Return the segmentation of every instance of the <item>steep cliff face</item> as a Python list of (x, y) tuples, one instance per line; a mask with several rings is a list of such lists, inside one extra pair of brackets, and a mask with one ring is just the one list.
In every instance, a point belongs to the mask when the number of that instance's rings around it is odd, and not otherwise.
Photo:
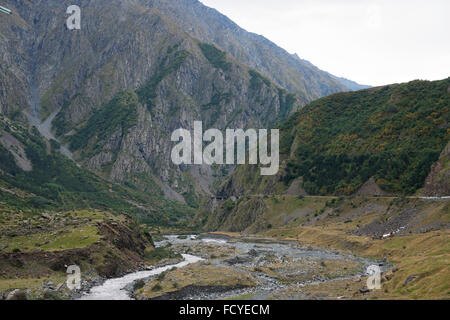
[[(183, 168), (172, 166), (170, 159), (170, 133), (179, 128), (191, 128), (195, 120), (202, 120), (205, 128), (226, 128), (271, 127), (317, 97), (346, 89), (330, 76), (292, 56), (266, 39), (243, 30), (222, 15), (196, 1), (152, 1), (86, 0), (81, 3), (81, 30), (68, 31), (64, 24), (68, 16), (65, 12), (72, 2), (51, 0), (28, 2), (5, 1), (5, 5), (13, 10), (14, 15), (2, 17), (0, 84), (0, 108), (3, 113), (22, 121), (28, 118), (32, 124), (38, 124), (47, 119), (46, 125), (40, 127), (54, 134), (61, 143), (70, 147), (77, 162), (111, 180), (124, 182), (143, 189), (157, 185), (168, 198), (195, 205), (198, 193), (208, 193), (215, 180), (214, 169), (201, 167)], [(283, 88), (297, 92), (292, 94)]]

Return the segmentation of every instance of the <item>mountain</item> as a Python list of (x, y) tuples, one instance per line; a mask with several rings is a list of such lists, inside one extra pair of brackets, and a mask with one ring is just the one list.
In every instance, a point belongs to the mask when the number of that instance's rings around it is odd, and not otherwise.
[[(222, 186), (221, 193), (226, 195), (261, 194), (280, 194), (287, 193), (308, 195), (351, 195), (356, 193), (378, 195), (414, 195), (421, 190), (428, 175), (433, 171), (427, 181), (427, 194), (447, 196), (445, 184), (447, 152), (443, 151), (450, 139), (449, 125), (450, 87), (450, 78), (439, 81), (415, 81), (404, 84), (396, 84), (354, 92), (340, 93), (314, 101), (281, 124), (280, 152), (283, 163), (278, 175), (273, 177), (260, 177), (257, 168), (242, 167)], [(431, 181), (443, 181), (439, 192), (431, 192)], [(439, 164), (432, 166), (442, 154)]]
[(349, 89), (327, 73), (308, 62), (297, 58), (264, 37), (244, 30), (228, 18), (216, 10), (205, 6), (197, 0), (183, 0), (173, 1), (157, 0), (148, 2), (191, 36), (204, 42), (213, 43), (230, 54), (236, 59), (257, 70), (280, 86), (290, 91), (304, 96), (311, 101), (323, 96)]
[(367, 85), (362, 85), (348, 79), (341, 77), (337, 77), (330, 74), (330, 76), (331, 76), (341, 83), (343, 85), (348, 88), (352, 91), (356, 91), (370, 88), (372, 87)]
[(359, 90), (371, 88), (371, 86), (358, 84), (358, 83), (348, 79), (342, 77), (338, 77), (331, 74), (327, 72), (321, 70), (315, 66), (310, 62), (299, 57), (298, 54), (293, 54), (294, 58), (300, 61), (304, 64), (309, 65), (310, 67), (326, 74), (337, 81), (342, 85), (351, 91), (357, 91)]
[(202, 120), (205, 126), (219, 128), (271, 127), (314, 99), (332, 93), (348, 90), (331, 76), (295, 58), (263, 37), (246, 32), (224, 16), (197, 1), (101, 0), (83, 2), (81, 30), (68, 31), (64, 24), (68, 16), (65, 12), (71, 2), (51, 0), (27, 2), (5, 1), (5, 5), (14, 12), (9, 16), (1, 16), (0, 112), (13, 120), (34, 125), (47, 140), (55, 140), (61, 144), (60, 151), (83, 167), (110, 181), (125, 184), (141, 190), (160, 190), (166, 198), (197, 207), (202, 194), (208, 194), (226, 172), (219, 168), (199, 167), (185, 168), (172, 165), (170, 159), (170, 133), (179, 128), (192, 128), (194, 120)]

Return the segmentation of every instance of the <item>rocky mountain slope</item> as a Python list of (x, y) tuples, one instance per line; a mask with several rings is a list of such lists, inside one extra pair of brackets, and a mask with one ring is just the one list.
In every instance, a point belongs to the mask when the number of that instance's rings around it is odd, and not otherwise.
[(194, 120), (202, 120), (205, 126), (218, 128), (269, 127), (284, 119), (310, 101), (321, 96), (347, 89), (332, 77), (312, 66), (294, 57), (264, 38), (244, 31), (224, 16), (196, 1), (105, 1), (86, 1), (81, 4), (82, 16), (82, 30), (69, 31), (64, 25), (68, 16), (65, 12), (71, 1), (52, 1), (26, 2), (6, 1), (5, 5), (13, 10), (13, 16), (3, 16), (1, 21), (0, 106), (2, 113), (15, 120), (36, 125), (44, 136), (58, 140), (64, 147), (65, 154), (74, 157), (78, 163), (112, 181), (125, 183), (143, 190), (155, 187), (164, 193), (166, 198), (197, 206), (200, 194), (211, 192), (211, 186), (222, 173), (206, 168), (180, 168), (172, 165), (170, 159), (170, 133), (181, 127), (191, 128)]
[(165, 200), (162, 192), (154, 189), (139, 190), (130, 186), (112, 183), (79, 166), (59, 153), (60, 145), (55, 140), (47, 141), (39, 133), (36, 128), (29, 128), (0, 115), (0, 212), (18, 212), (32, 215), (44, 212), (64, 211), (78, 209), (92, 209), (105, 210), (115, 214), (126, 213), (138, 218), (142, 221), (157, 225), (164, 225), (173, 224), (175, 220), (181, 222), (193, 214), (192, 209), (175, 202)]
[(158, 0), (156, 1), (147, 1), (151, 6), (157, 9), (191, 36), (204, 42), (213, 43), (222, 48), (229, 53), (236, 59), (257, 70), (285, 89), (303, 95), (310, 101), (330, 94), (351, 89), (331, 75), (319, 69), (306, 60), (302, 60), (296, 55), (291, 55), (281, 48), (262, 36), (245, 31), (228, 18), (216, 10), (205, 6), (198, 0), (184, 0), (172, 1)]

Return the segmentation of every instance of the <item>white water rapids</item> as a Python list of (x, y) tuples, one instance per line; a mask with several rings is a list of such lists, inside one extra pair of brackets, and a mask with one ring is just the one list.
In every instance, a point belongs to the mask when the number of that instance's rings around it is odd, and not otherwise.
[(204, 259), (198, 257), (186, 254), (183, 254), (184, 261), (178, 264), (161, 267), (153, 270), (135, 272), (119, 278), (116, 278), (105, 281), (102, 285), (94, 287), (90, 290), (90, 292), (81, 297), (80, 300), (131, 300), (131, 298), (125, 287), (137, 280), (160, 274), (175, 267), (177, 268), (181, 268), (200, 261)]

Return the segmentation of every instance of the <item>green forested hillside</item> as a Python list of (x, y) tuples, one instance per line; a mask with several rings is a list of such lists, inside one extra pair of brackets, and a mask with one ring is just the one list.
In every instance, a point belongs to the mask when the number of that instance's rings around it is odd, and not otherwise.
[(378, 185), (386, 191), (395, 193), (412, 194), (422, 187), (433, 163), (438, 160), (440, 154), (450, 138), (450, 79), (435, 82), (415, 81), (405, 84), (392, 85), (355, 92), (336, 94), (316, 101), (301, 110), (281, 126), (281, 151), (290, 156), (282, 179), (287, 185), (296, 178), (302, 176), (304, 189), (311, 194), (351, 194), (370, 178), (375, 177)]

